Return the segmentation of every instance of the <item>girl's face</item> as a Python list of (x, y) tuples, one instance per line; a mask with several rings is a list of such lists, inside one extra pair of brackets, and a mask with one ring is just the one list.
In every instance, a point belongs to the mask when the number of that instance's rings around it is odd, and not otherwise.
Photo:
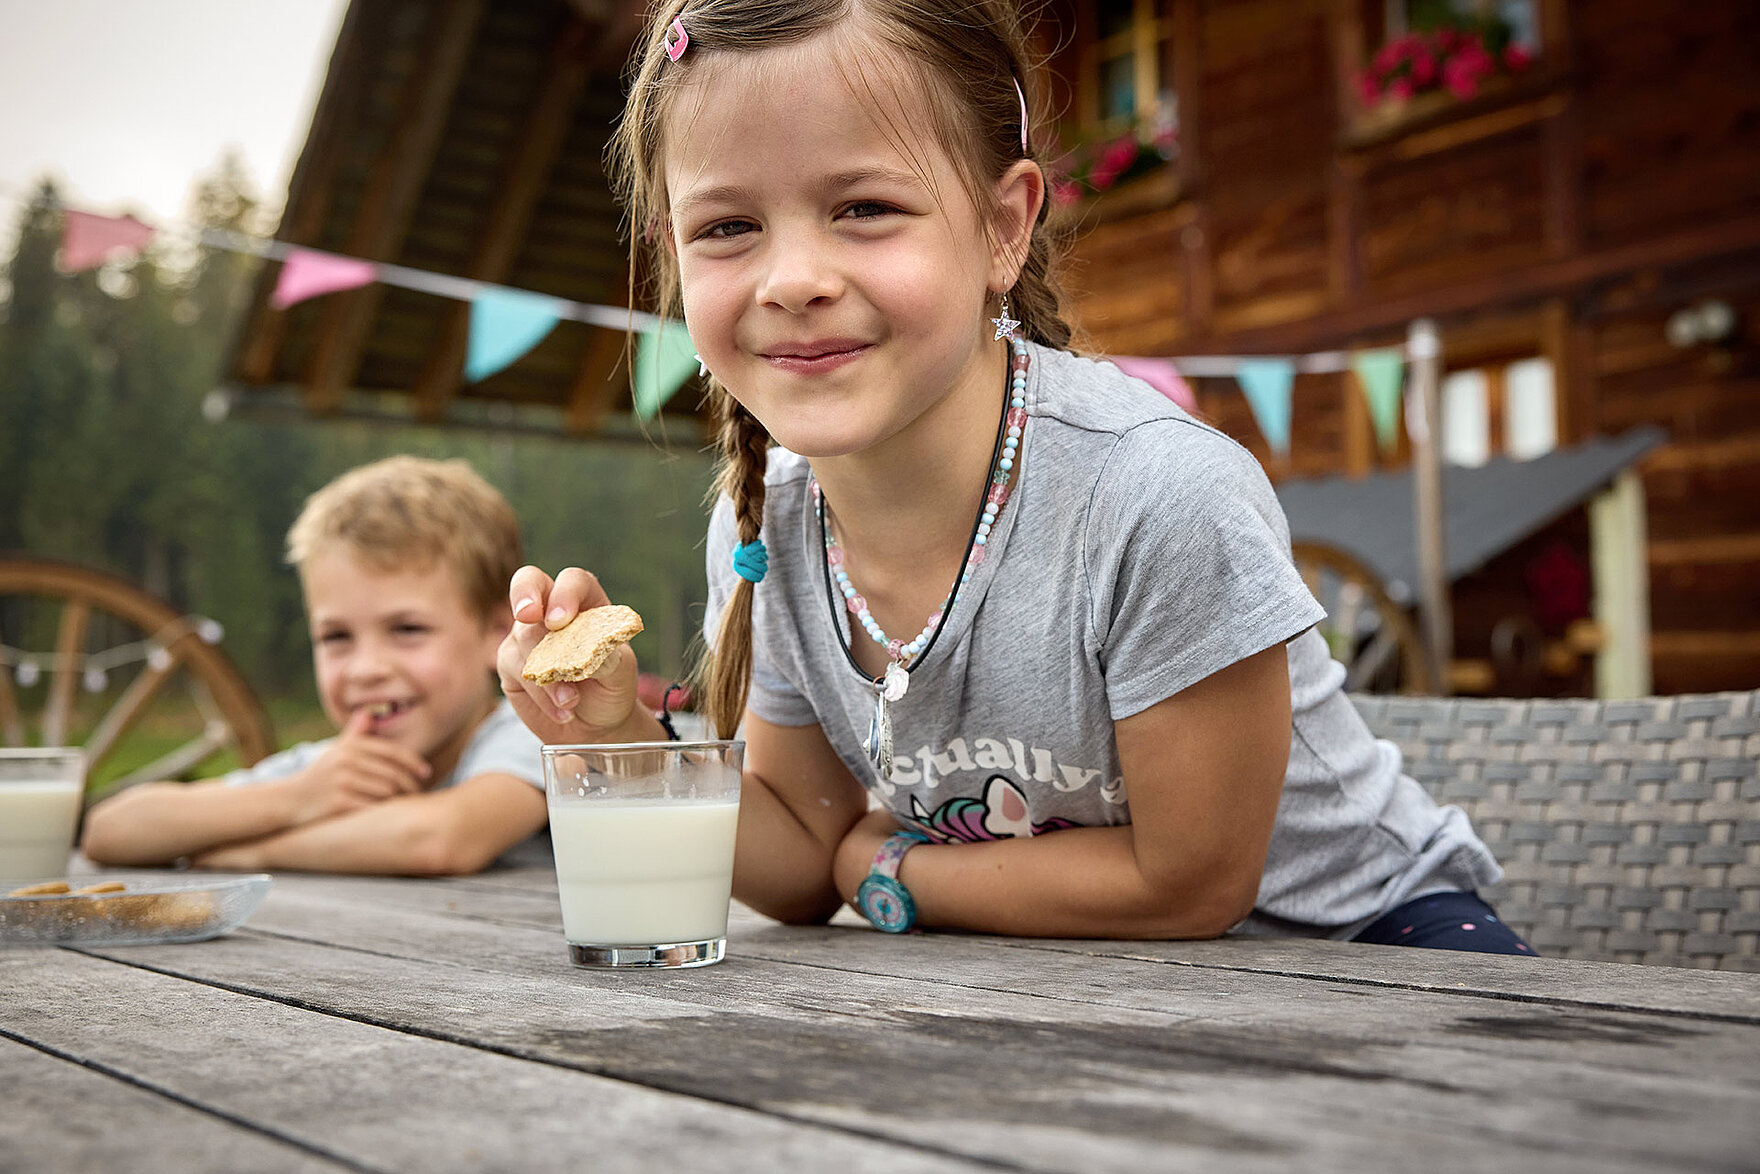
[(370, 731), (409, 747), (431, 763), (454, 755), (496, 699), (490, 673), (504, 629), (479, 617), (453, 574), (443, 567), (382, 571), (362, 562), (346, 548), (324, 549), (307, 560), (301, 571), (314, 650), (314, 665), (320, 699), (327, 716), (340, 727), (360, 708), (375, 712)]
[(1000, 397), (1001, 350), (986, 319), (986, 294), (1011, 282), (1014, 270), (990, 238), (947, 153), (931, 134), (924, 100), (881, 76), (872, 96), (845, 80), (832, 39), (820, 36), (799, 45), (704, 60), (690, 89), (677, 96), (664, 128), (665, 177), (670, 204), (670, 244), (676, 253), (689, 332), (702, 361), (781, 445), (811, 458), (869, 452), (903, 436), (907, 444), (944, 411), (960, 420), (958, 404)]

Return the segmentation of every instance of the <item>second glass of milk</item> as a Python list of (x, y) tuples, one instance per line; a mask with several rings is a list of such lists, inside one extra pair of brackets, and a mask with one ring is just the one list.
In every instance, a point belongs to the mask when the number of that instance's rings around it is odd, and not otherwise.
[(543, 748), (549, 820), (565, 934), (571, 963), (584, 967), (682, 967), (708, 965), (724, 958), (744, 745), (740, 740), (609, 745), (556, 745)]
[(62, 877), (67, 868), (82, 804), (85, 769), (84, 754), (79, 748), (0, 748), (0, 878), (37, 880)]

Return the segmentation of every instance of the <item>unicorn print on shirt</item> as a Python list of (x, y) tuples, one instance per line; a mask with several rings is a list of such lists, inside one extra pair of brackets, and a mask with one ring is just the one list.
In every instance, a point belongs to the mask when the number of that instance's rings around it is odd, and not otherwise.
[(987, 781), (982, 800), (965, 797), (950, 799), (931, 812), (923, 806), (917, 794), (911, 797), (910, 819), (941, 842), (963, 842), (972, 843), (1031, 836), (1078, 826), (1072, 821), (1059, 817), (1040, 823), (1033, 822), (1025, 794), (1005, 775), (992, 775)]

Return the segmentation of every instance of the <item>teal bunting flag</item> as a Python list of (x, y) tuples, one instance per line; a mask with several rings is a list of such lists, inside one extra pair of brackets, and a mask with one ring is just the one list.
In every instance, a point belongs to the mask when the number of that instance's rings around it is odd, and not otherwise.
[(635, 356), (632, 394), (635, 414), (639, 420), (652, 419), (690, 376), (699, 372), (699, 361), (688, 332), (681, 323), (669, 323), (656, 330), (643, 330), (639, 337)]
[(539, 343), (557, 323), (566, 304), (553, 297), (517, 290), (491, 288), (478, 292), (471, 305), (468, 350), (465, 365), (465, 379), (470, 382), (478, 382), (509, 366)]
[(1385, 451), (1396, 447), (1404, 371), (1403, 351), (1397, 348), (1354, 352), (1351, 360), (1352, 368), (1362, 388), (1381, 449)]
[(1289, 453), (1292, 415), (1291, 390), (1294, 374), (1294, 363), (1286, 359), (1244, 358), (1237, 363), (1235, 375), (1253, 411), (1261, 431), (1275, 453), (1285, 455)]

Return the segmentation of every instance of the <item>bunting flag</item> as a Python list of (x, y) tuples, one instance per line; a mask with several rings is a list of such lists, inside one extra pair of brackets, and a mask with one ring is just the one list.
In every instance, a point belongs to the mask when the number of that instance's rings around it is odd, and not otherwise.
[(1385, 452), (1397, 445), (1397, 430), (1404, 372), (1404, 348), (1358, 351), (1352, 355), (1352, 369), (1364, 393), (1380, 446)]
[(278, 310), (283, 310), (301, 301), (328, 293), (357, 288), (373, 282), (377, 276), (377, 266), (366, 261), (334, 254), (313, 251), (295, 247), (288, 252), (271, 298), (271, 305)]
[(688, 333), (682, 324), (672, 323), (656, 329), (642, 330), (635, 355), (632, 395), (636, 417), (640, 420), (651, 419), (690, 376), (699, 370), (699, 361)]
[(1114, 356), (1110, 359), (1121, 371), (1147, 383), (1188, 413), (1197, 414), (1197, 405), (1194, 393), (1171, 359), (1161, 358), (1121, 356)]
[(1295, 370), (1293, 362), (1287, 359), (1255, 358), (1241, 358), (1236, 365), (1235, 376), (1248, 400), (1261, 431), (1276, 454), (1285, 456), (1289, 453), (1292, 415), (1291, 390)]
[(69, 210), (63, 213), (63, 229), (61, 245), (61, 267), (65, 272), (74, 273), (94, 268), (104, 263), (113, 252), (125, 251), (132, 255), (142, 252), (154, 237), (154, 229), (131, 216), (110, 217)]
[(560, 320), (563, 304), (554, 297), (492, 286), (478, 291), (471, 304), (469, 341), (465, 365), (465, 379), (470, 382), (478, 382), (509, 366), (541, 341)]

